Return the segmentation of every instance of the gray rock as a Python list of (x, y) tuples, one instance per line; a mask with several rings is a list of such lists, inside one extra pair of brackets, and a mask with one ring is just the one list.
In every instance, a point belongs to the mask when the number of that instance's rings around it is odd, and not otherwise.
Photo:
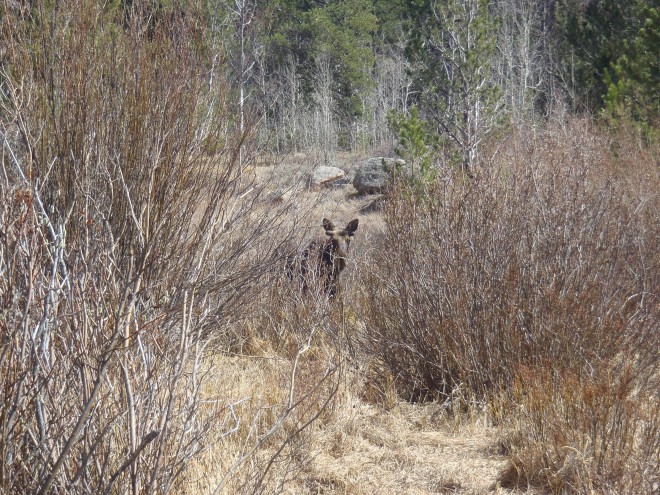
[(396, 168), (406, 165), (403, 160), (391, 158), (378, 157), (366, 159), (358, 167), (353, 181), (353, 185), (360, 195), (369, 194), (374, 194), (383, 192), (388, 182)]
[(330, 166), (319, 166), (312, 171), (310, 177), (310, 185), (315, 186), (328, 186), (344, 178), (346, 174), (342, 169)]

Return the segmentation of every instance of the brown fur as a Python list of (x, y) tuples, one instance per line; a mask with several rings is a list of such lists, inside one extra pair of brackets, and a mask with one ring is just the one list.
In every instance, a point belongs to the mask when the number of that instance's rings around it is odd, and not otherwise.
[(312, 242), (303, 252), (299, 258), (299, 265), (294, 258), (290, 258), (287, 264), (289, 277), (293, 279), (293, 274), (297, 271), (300, 275), (304, 290), (309, 289), (310, 281), (315, 280), (322, 291), (330, 297), (335, 297), (339, 291), (339, 276), (345, 268), (350, 246), (351, 239), (358, 227), (358, 219), (352, 220), (344, 229), (337, 229), (331, 221), (324, 218), (322, 224), (328, 238), (323, 241)]

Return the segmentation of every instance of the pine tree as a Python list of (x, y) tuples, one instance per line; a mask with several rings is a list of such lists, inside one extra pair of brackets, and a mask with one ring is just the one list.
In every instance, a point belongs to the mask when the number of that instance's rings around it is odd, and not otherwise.
[(489, 3), (485, 0), (449, 0), (445, 2), (435, 1), (428, 6), (428, 15), (421, 34), (412, 48), (417, 57), (419, 72), (419, 82), (422, 89), (422, 107), (428, 118), (436, 124), (439, 132), (446, 135), (458, 148), (464, 170), (471, 177), (478, 155), (479, 145), (487, 134), (494, 129), (501, 112), (501, 95), (491, 76), (491, 68), (497, 35), (497, 18), (489, 11)]
[(605, 79), (608, 84), (608, 89), (605, 99), (608, 111), (615, 118), (628, 114), (648, 131), (656, 124), (660, 113), (660, 8), (645, 8), (643, 25), (635, 38), (626, 48), (625, 52), (612, 66), (612, 72), (607, 71)]
[[(593, 111), (601, 109), (604, 104), (603, 98), (609, 88), (604, 75), (624, 52), (625, 47), (634, 39), (643, 22), (641, 13), (649, 0), (560, 0), (557, 4), (555, 19), (556, 25), (556, 36), (554, 42), (556, 71), (575, 110), (587, 109)], [(657, 0), (650, 1), (657, 4)]]

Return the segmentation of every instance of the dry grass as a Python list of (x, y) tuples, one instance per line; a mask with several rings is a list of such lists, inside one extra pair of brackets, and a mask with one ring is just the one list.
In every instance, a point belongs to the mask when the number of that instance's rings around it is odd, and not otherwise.
[[(190, 465), (177, 491), (181, 493), (212, 493), (220, 484), (227, 473), (231, 472), (234, 465), (254, 444), (273, 422), (285, 401), (286, 389), (284, 384), (289, 362), (275, 355), (246, 357), (215, 355), (207, 358), (212, 367), (213, 372), (208, 376), (203, 392), (203, 407), (211, 411), (217, 419), (217, 424), (207, 439), (205, 452)], [(222, 493), (233, 493), (231, 485)], [(246, 479), (239, 479), (235, 484), (239, 486)]]
[(497, 476), (506, 463), (506, 458), (491, 453), (495, 439), (492, 430), (479, 427), (457, 433), (447, 431), (444, 416), (437, 405), (418, 405), (400, 404), (386, 412), (379, 407), (355, 400), (336, 412), (334, 420), (314, 436), (310, 445), (313, 458), (306, 470), (304, 488), (292, 490), (301, 493), (316, 493), (320, 490), (337, 493), (482, 493), (494, 488)]
[[(434, 493), (476, 494), (488, 491), (501, 492), (496, 486), (498, 475), (507, 465), (507, 457), (497, 453), (497, 429), (486, 426), (484, 417), (457, 420), (451, 419), (444, 407), (438, 404), (414, 405), (399, 403), (387, 411), (366, 402), (354, 394), (362, 389), (364, 377), (357, 369), (346, 374), (331, 409), (306, 431), (276, 463), (267, 491), (280, 489), (285, 493), (309, 494), (322, 492), (359, 494), (386, 493), (417, 494)], [(237, 416), (250, 419), (264, 415), (261, 424), (247, 422), (236, 435), (212, 439), (213, 446), (191, 467), (182, 486), (183, 493), (211, 493), (237, 456), (274, 420), (274, 415), (285, 399), (289, 361), (278, 355), (255, 357), (229, 357), (216, 356), (211, 359), (219, 376), (214, 376), (212, 384), (204, 391), (205, 399), (225, 406), (235, 401)], [(243, 473), (258, 469), (278, 447), (279, 437), (255, 455)], [(250, 481), (239, 473), (236, 480), (222, 493), (234, 493), (245, 489)], [(219, 431), (226, 431), (229, 414), (225, 410), (225, 421)], [(302, 381), (312, 377), (301, 376)]]

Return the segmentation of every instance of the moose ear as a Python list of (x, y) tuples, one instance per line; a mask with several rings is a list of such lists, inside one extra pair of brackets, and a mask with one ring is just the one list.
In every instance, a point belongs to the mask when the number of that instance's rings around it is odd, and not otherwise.
[(359, 221), (358, 219), (354, 219), (346, 226), (345, 230), (351, 235), (357, 230)]
[(325, 218), (324, 218), (322, 222), (322, 224), (323, 228), (327, 231), (331, 231), (335, 230), (335, 226), (334, 226), (333, 222)]

